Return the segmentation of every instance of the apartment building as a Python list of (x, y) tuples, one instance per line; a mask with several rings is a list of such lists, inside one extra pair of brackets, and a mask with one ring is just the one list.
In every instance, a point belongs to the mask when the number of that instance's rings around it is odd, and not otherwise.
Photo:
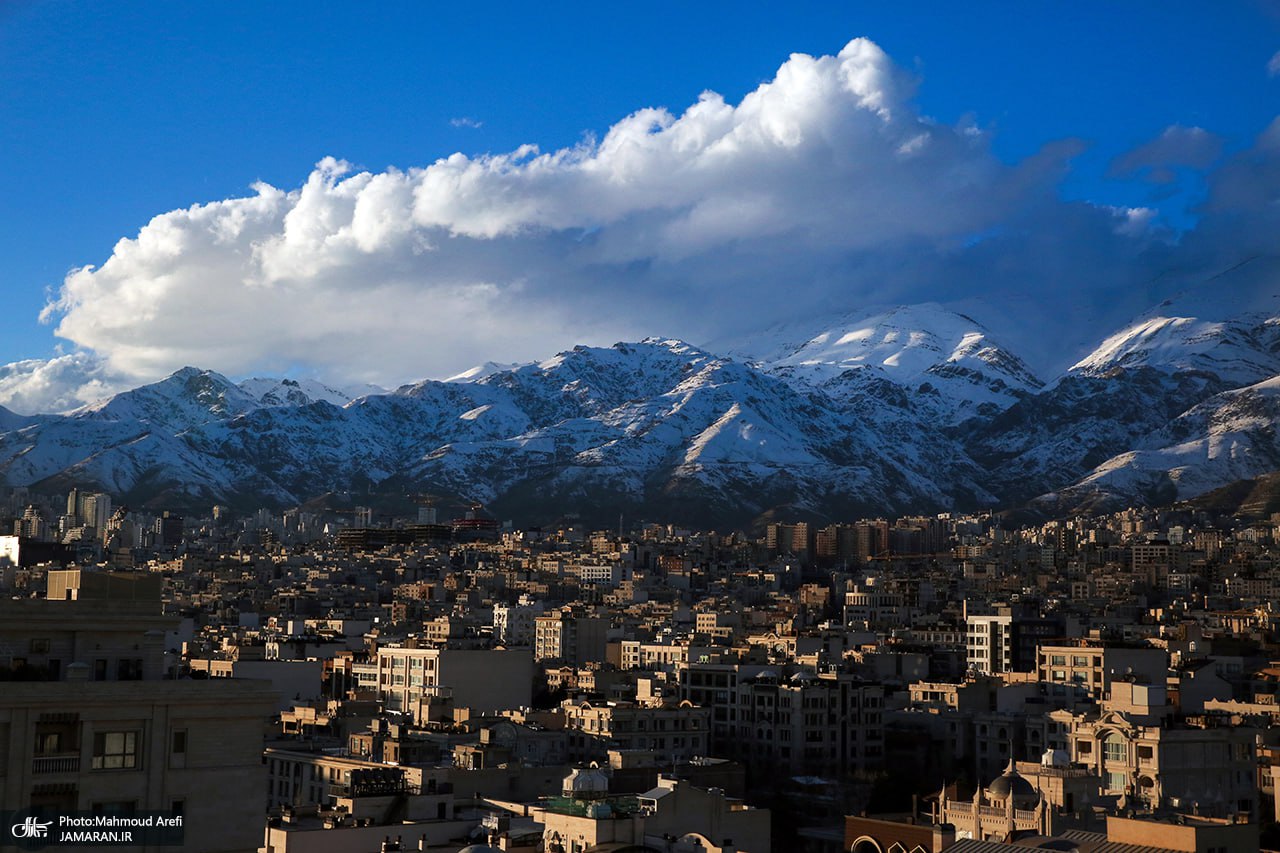
[(606, 659), (608, 620), (603, 617), (591, 615), (580, 609), (565, 608), (558, 612), (535, 617), (534, 661), (555, 660), (577, 665)]
[(264, 731), (277, 706), (276, 692), (266, 682), (238, 679), (164, 680), (164, 636), (177, 622), (161, 614), (158, 587), (149, 576), (83, 572), (49, 572), (50, 599), (0, 600), (0, 643), (7, 652), (6, 669), (55, 680), (5, 681), (0, 689), (0, 810), (34, 809), (53, 816), (73, 811), (126, 813), (156, 810), (182, 815), (186, 849), (201, 851), (257, 851), (261, 836), (262, 793), (265, 781), (261, 758)]
[(1114, 680), (1129, 677), (1148, 683), (1161, 683), (1165, 678), (1170, 664), (1167, 650), (1148, 646), (1122, 645), (1091, 639), (1074, 639), (1041, 645), (1037, 655), (1038, 680), (1049, 685), (1051, 695), (1065, 695), (1068, 690), (1080, 693), (1094, 699), (1101, 699), (1108, 695)]
[(757, 767), (775, 767), (794, 774), (843, 773), (880, 765), (884, 757), (883, 686), (846, 675), (799, 670), (785, 675), (776, 668), (733, 664), (690, 664), (680, 672), (681, 697), (694, 704), (706, 706), (711, 712), (711, 747), (713, 754), (736, 759)]
[(529, 706), (532, 697), (533, 661), (528, 648), (494, 649), (412, 648), (392, 646), (380, 648), (377, 654), (377, 696), (387, 710), (413, 713), (416, 720), (425, 715), (422, 708), (433, 699), (450, 698), (454, 707), (486, 712)]
[(696, 706), (686, 701), (646, 706), (628, 702), (591, 703), (568, 700), (561, 705), (569, 734), (570, 759), (577, 761), (606, 758), (610, 750), (647, 750), (664, 759), (685, 761), (709, 754), (710, 709)]

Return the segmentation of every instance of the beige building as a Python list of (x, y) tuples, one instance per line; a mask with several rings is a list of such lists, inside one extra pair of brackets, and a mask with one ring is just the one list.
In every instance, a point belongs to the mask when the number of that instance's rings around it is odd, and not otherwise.
[(953, 826), (956, 839), (975, 839), (993, 841), (1011, 840), (1016, 833), (1052, 835), (1052, 813), (1042, 796), (1029, 781), (1019, 774), (1011, 761), (1004, 772), (986, 787), (976, 790), (971, 800), (954, 799), (943, 793), (934, 822)]
[(625, 702), (612, 702), (597, 704), (569, 701), (562, 703), (568, 731), (570, 757), (576, 760), (604, 759), (610, 750), (648, 750), (665, 760), (684, 761), (709, 754), (709, 709), (695, 706), (688, 702), (648, 706)]
[(1165, 680), (1169, 666), (1169, 657), (1166, 650), (1154, 647), (1130, 645), (1123, 646), (1090, 639), (1077, 639), (1040, 645), (1037, 657), (1038, 675), (1039, 681), (1049, 686), (1052, 695), (1065, 695), (1068, 690), (1100, 700), (1109, 694), (1114, 680), (1130, 677), (1157, 685)]
[(164, 637), (178, 620), (161, 615), (158, 580), (147, 574), (50, 571), (48, 600), (0, 600), (0, 640), (8, 668), (34, 670), (49, 681), (5, 681), (0, 688), (0, 810), (39, 809), (46, 813), (158, 811), (182, 814), (187, 849), (201, 851), (256, 851), (261, 838), (264, 777), (261, 759), (263, 737), (278, 700), (268, 683), (245, 680), (164, 680)]
[(215, 682), (188, 681), (5, 683), (0, 691), (0, 810), (39, 808), (55, 814), (74, 810), (118, 812), (157, 810), (182, 814), (188, 851), (255, 851), (260, 843), (265, 776), (260, 758), (265, 725), (275, 707), (275, 694), (261, 681), (222, 680)]
[(568, 608), (558, 612), (535, 617), (534, 661), (554, 660), (579, 665), (590, 662), (603, 662), (606, 658), (608, 620), (602, 617), (590, 615)]
[(491, 712), (528, 706), (532, 702), (533, 660), (528, 648), (506, 649), (469, 649), (382, 647), (377, 652), (377, 695), (387, 710), (413, 713), (416, 720), (429, 716), (421, 710), (433, 699), (450, 698), (454, 708), (468, 708), (481, 712)]
[(1254, 813), (1258, 806), (1255, 740), (1260, 731), (1252, 727), (1232, 724), (1230, 718), (1209, 716), (1174, 720), (1164, 687), (1116, 681), (1101, 715), (1072, 718), (1067, 739), (1071, 762), (1088, 767), (1101, 778), (1104, 792), (1133, 798), (1149, 806), (1170, 806), (1186, 810), (1194, 807), (1200, 814), (1216, 817)]

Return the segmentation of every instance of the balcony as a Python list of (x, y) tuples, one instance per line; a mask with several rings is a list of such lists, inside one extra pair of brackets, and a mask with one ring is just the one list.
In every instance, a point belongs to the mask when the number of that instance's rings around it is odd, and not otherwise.
[(77, 751), (73, 753), (65, 753), (42, 755), (38, 755), (33, 758), (32, 769), (32, 774), (80, 772), (80, 755)]

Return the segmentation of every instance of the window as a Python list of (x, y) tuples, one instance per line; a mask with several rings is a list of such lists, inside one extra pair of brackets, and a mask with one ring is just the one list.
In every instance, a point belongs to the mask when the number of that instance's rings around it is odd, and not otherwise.
[(1118, 735), (1110, 735), (1103, 741), (1104, 759), (1108, 761), (1113, 761), (1122, 762), (1126, 760), (1126, 747), (1124, 739)]
[(112, 732), (98, 733), (94, 735), (92, 769), (132, 769), (137, 767), (137, 732)]
[(177, 769), (185, 768), (186, 764), (187, 742), (187, 730), (181, 729), (172, 731), (171, 736), (169, 762), (169, 767)]

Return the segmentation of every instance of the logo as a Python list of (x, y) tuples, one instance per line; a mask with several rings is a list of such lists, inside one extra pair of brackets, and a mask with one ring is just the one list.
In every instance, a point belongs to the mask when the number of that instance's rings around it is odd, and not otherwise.
[(48, 835), (48, 827), (52, 825), (52, 821), (42, 823), (34, 816), (27, 816), (22, 823), (12, 825), (11, 830), (12, 835), (16, 838), (46, 838)]

